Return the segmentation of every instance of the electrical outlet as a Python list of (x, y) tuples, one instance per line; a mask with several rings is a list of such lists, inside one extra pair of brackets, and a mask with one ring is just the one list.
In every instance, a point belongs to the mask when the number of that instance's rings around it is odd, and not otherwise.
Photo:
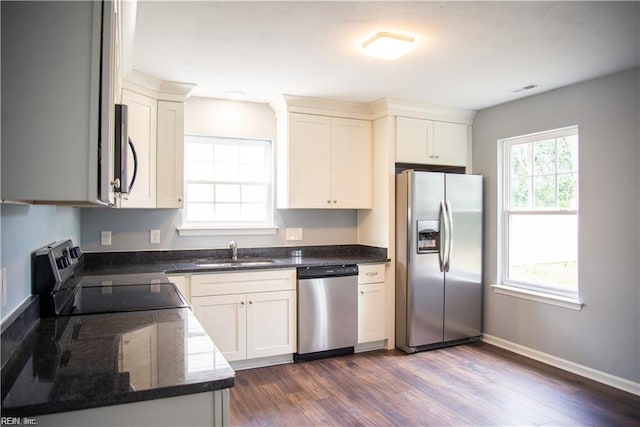
[(0, 279), (0, 287), (1, 301), (1, 305), (3, 306), (7, 304), (8, 295), (6, 294), (8, 293), (7, 286), (7, 270), (4, 266), (1, 270)]
[(150, 244), (160, 244), (160, 230), (158, 229), (151, 229), (150, 232)]
[(286, 228), (286, 240), (302, 240), (303, 236), (303, 232), (302, 228)]
[(111, 241), (111, 231), (101, 231), (101, 245), (103, 246), (107, 246), (112, 244)]

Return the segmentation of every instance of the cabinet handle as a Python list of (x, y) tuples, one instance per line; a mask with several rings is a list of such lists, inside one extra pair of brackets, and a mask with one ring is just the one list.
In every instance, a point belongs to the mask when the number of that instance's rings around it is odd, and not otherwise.
[(435, 157), (434, 155), (435, 159), (439, 159), (439, 155), (435, 155)]
[(337, 202), (337, 200), (333, 200), (333, 203), (336, 204)]
[(367, 276), (377, 276), (378, 274), (378, 272), (368, 272), (364, 274)]
[(327, 200), (327, 203), (330, 204), (331, 202), (331, 200)]
[(360, 295), (361, 293), (363, 296), (364, 292), (365, 291), (360, 291)]

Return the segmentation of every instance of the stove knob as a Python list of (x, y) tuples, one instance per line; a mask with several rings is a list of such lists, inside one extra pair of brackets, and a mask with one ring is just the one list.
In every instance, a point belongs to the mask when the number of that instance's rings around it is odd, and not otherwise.
[(69, 252), (72, 259), (76, 259), (80, 257), (81, 253), (80, 247), (78, 246), (77, 246), (70, 249)]
[(67, 268), (70, 264), (69, 260), (67, 256), (62, 256), (56, 259), (56, 263), (59, 269), (63, 269)]
[(64, 261), (64, 257), (60, 257), (56, 259), (56, 264), (58, 268), (59, 269), (63, 269), (65, 268)]

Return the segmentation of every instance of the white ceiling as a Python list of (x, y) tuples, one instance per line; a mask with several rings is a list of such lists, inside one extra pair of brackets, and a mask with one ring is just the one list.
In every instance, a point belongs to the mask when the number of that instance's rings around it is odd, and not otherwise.
[[(137, 70), (165, 80), (183, 81), (198, 84), (192, 95), (224, 99), (224, 91), (243, 91), (248, 101), (267, 102), (282, 94), (368, 102), (384, 97), (403, 99), (477, 110), (508, 101), (640, 65), (640, 2), (373, 2), (369, 1), (293, 2), (138, 1), (134, 65)], [(416, 50), (396, 61), (377, 60), (358, 53), (359, 44), (377, 31), (394, 31), (413, 35), (417, 40)], [(530, 84), (539, 84), (540, 88), (516, 93), (512, 91)]]

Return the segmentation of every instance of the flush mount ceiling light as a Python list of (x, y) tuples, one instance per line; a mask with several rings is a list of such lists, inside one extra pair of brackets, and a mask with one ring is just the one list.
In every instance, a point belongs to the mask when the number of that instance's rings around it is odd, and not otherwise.
[(225, 91), (224, 94), (225, 98), (226, 98), (230, 100), (240, 100), (244, 99), (245, 95), (242, 91), (238, 91), (232, 90), (234, 91)]
[(415, 48), (415, 39), (409, 36), (387, 32), (379, 32), (374, 35), (362, 43), (362, 52), (364, 55), (387, 60), (394, 60), (408, 53)]

